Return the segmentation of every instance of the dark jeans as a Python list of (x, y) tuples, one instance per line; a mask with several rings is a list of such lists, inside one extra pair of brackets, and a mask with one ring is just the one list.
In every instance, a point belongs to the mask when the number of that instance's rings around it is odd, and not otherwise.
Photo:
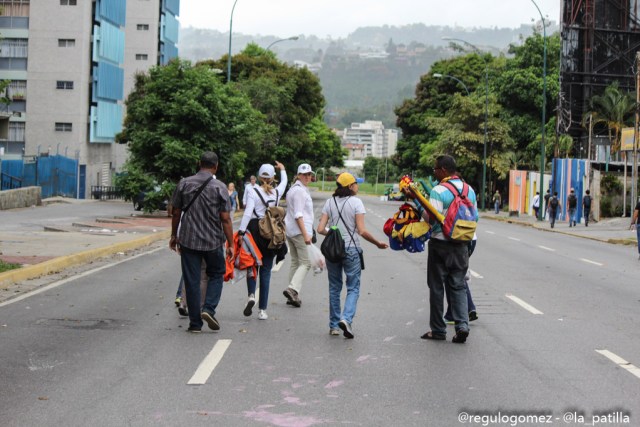
[(223, 284), (223, 278), (226, 268), (224, 247), (222, 246), (211, 251), (198, 251), (189, 249), (185, 247), (181, 247), (181, 262), (182, 272), (185, 283), (185, 290), (191, 327), (201, 328), (203, 324), (200, 314), (201, 297), (200, 288), (201, 270), (202, 260), (206, 265), (206, 273), (208, 277), (207, 289), (204, 304), (201, 309), (214, 316), (218, 304), (220, 300)]
[(469, 331), (468, 318), (468, 309), (465, 282), (464, 278), (468, 269), (469, 253), (467, 244), (433, 239), (429, 239), (427, 281), (430, 292), (430, 325), (432, 333), (446, 335), (446, 325), (443, 317), (445, 289), (449, 296), (451, 311), (456, 331), (463, 330)]
[(587, 226), (589, 221), (590, 212), (590, 208), (584, 208), (583, 213), (585, 221), (585, 226)]
[(549, 216), (551, 227), (552, 228), (554, 227), (556, 219), (557, 219), (557, 210), (550, 209), (549, 212)]
[[(260, 291), (259, 298), (259, 310), (267, 310), (271, 272), (273, 265), (275, 254), (270, 255), (264, 255), (262, 259), (262, 266), (257, 267), (260, 284), (259, 291)], [(249, 277), (249, 269), (247, 272), (247, 287), (249, 295), (255, 294), (256, 288), (256, 277)]]

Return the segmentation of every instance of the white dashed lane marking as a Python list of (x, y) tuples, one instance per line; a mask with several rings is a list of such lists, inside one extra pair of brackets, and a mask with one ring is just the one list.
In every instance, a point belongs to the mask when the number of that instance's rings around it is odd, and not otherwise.
[(521, 299), (511, 294), (506, 294), (505, 296), (510, 299), (514, 302), (519, 305), (526, 310), (533, 314), (537, 315), (541, 315), (544, 313), (542, 312), (531, 305), (527, 303)]
[(640, 369), (619, 356), (609, 351), (609, 350), (604, 349), (602, 350), (594, 350), (598, 353), (606, 357), (620, 367), (628, 371), (636, 377), (640, 378)]
[(469, 270), (472, 277), (482, 279), (483, 277), (483, 276), (476, 272), (470, 269), (471, 270)]
[(209, 353), (202, 362), (201, 362), (196, 371), (187, 384), (190, 385), (200, 385), (205, 384), (215, 368), (218, 364), (231, 343), (231, 340), (227, 339), (222, 339), (217, 342)]
[(516, 241), (520, 241), (520, 239), (512, 237), (508, 237), (508, 239)]
[(599, 266), (603, 266), (603, 264), (595, 261), (589, 260), (584, 258), (580, 258), (581, 261), (595, 265)]
[(485, 230), (485, 233), (490, 234), (495, 234), (495, 232), (491, 231)]
[(538, 245), (538, 247), (544, 250), (551, 251), (551, 252), (555, 252), (555, 249), (549, 248), (544, 246)]

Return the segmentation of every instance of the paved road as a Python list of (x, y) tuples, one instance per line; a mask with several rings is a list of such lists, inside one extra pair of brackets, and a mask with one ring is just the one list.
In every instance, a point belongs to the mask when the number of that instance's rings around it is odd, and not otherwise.
[[(607, 425), (637, 425), (640, 412), (638, 371), (640, 348), (637, 282), (638, 262), (628, 246), (614, 245), (489, 220), (480, 224), (478, 248), (470, 261), (474, 276), (471, 283), (480, 318), (471, 324), (471, 337), (465, 345), (419, 340), (428, 323), (425, 255), (379, 250), (370, 245), (365, 246), (366, 267), (352, 340), (328, 336), (327, 276), (310, 274), (301, 295), (304, 304), (299, 310), (286, 305), (281, 292), (286, 285), (288, 261), (273, 276), (268, 321), (241, 315), (247, 291), (243, 283), (226, 284), (218, 316), (223, 328), (220, 333), (186, 334), (187, 320), (179, 318), (172, 302), (179, 275), (179, 259), (160, 241), (147, 252), (78, 276), (31, 297), (0, 306), (0, 379), (11, 386), (0, 388), (0, 424), (10, 426), (162, 425), (279, 426), (349, 425), (374, 426), (456, 426), (459, 414), (551, 416), (552, 425), (568, 425), (561, 420), (565, 413), (585, 416), (585, 426), (596, 413), (631, 415), (631, 422)], [(378, 235), (384, 221), (398, 205), (366, 198), (368, 228)], [(187, 385), (210, 354), (222, 356), (202, 385)], [(465, 425), (483, 425), (480, 418)], [(515, 425), (543, 425), (525, 421)]]

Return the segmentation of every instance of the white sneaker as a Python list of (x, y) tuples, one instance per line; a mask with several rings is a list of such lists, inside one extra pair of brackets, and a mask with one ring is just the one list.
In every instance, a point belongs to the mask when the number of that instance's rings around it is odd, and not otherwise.
[(252, 309), (256, 303), (254, 294), (250, 294), (246, 305), (243, 311), (244, 316), (249, 317), (247, 316), (251, 316), (252, 312)]
[(260, 310), (259, 313), (258, 317), (260, 320), (264, 320), (268, 319), (268, 316), (265, 310)]

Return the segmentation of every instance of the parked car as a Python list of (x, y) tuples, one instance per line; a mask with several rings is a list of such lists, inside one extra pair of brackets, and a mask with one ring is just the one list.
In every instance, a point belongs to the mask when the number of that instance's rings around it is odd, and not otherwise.
[(149, 200), (146, 199), (150, 194), (152, 197), (159, 189), (149, 192), (141, 191), (133, 200), (133, 204), (134, 210), (139, 211), (143, 210), (145, 207), (145, 203), (154, 203), (152, 210), (157, 210), (166, 211), (168, 207), (168, 200), (166, 199), (157, 200), (157, 198), (153, 197)]

